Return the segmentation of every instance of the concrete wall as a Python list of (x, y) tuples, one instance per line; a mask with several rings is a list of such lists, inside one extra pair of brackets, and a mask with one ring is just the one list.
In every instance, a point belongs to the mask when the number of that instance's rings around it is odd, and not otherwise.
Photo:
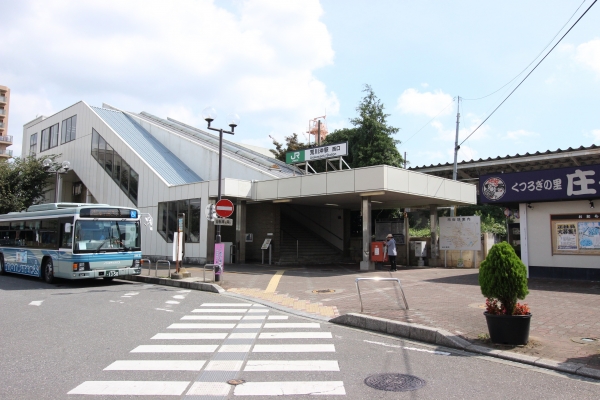
[(282, 205), (282, 212), (287, 215), (297, 223), (318, 236), (340, 250), (344, 251), (344, 230), (345, 226), (344, 219), (344, 210), (338, 207), (318, 207), (295, 205)]

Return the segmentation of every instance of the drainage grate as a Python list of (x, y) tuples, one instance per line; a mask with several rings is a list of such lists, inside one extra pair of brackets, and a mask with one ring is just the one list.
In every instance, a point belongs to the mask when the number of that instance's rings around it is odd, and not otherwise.
[(402, 391), (413, 391), (425, 386), (426, 382), (423, 380), (415, 376), (404, 374), (378, 374), (367, 377), (364, 381), (365, 384), (375, 389), (387, 391), (401, 392)]
[(311, 292), (320, 294), (331, 293), (335, 293), (335, 290), (331, 289), (322, 289), (318, 290), (314, 290)]

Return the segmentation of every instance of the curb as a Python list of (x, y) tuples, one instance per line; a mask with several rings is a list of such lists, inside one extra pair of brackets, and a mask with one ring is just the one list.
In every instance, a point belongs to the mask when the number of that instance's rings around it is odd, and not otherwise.
[(481, 346), (475, 345), (460, 337), (442, 329), (370, 316), (358, 313), (349, 313), (329, 320), (329, 322), (393, 335), (405, 338), (457, 349), (521, 363), (582, 376), (587, 378), (600, 379), (600, 370), (588, 367), (584, 364), (576, 363), (562, 362), (506, 351), (498, 350)]
[(119, 279), (160, 285), (177, 287), (182, 288), (203, 291), (221, 294), (225, 292), (219, 285), (182, 279), (183, 280), (176, 280), (165, 278), (161, 278), (137, 275), (126, 275), (128, 276), (119, 277)]

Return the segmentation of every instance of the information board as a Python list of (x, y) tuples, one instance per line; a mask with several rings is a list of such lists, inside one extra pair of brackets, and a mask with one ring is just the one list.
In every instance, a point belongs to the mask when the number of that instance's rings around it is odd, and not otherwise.
[(600, 214), (568, 214), (566, 215), (551, 215), (551, 222), (552, 250), (553, 254), (578, 255), (595, 255), (600, 254)]
[(439, 221), (440, 231), (440, 250), (472, 250), (477, 251), (481, 250), (481, 239), (480, 216), (461, 216), (459, 217), (440, 217)]

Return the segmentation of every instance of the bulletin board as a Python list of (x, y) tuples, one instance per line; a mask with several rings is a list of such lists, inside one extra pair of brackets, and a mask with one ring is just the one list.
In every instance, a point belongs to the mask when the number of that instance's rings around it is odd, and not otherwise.
[(551, 215), (552, 253), (559, 255), (600, 255), (600, 214), (572, 214), (570, 215)]

